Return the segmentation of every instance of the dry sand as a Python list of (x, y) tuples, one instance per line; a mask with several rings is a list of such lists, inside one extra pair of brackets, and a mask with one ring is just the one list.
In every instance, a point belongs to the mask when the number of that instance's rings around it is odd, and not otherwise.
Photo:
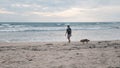
[(54, 43), (50, 42), (41, 42), (43, 43), (38, 42), (14, 43), (7, 43), (1, 42), (0, 45), (0, 68), (120, 68), (120, 41), (92, 41), (87, 44), (83, 44), (79, 42), (73, 42), (69, 44), (70, 43), (62, 42), (58, 42)]

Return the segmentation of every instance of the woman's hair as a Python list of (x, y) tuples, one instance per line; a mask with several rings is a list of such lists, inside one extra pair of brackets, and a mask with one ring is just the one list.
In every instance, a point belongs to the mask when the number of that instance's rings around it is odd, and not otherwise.
[(67, 25), (67, 27), (70, 27), (70, 25)]

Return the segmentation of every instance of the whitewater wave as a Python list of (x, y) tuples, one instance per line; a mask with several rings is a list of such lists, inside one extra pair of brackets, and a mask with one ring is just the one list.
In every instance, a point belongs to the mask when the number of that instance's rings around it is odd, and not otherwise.
[(101, 24), (102, 23), (96, 23), (98, 24), (92, 23), (87, 24), (83, 23), (85, 24), (81, 23), (83, 24), (79, 23), (51, 23), (47, 24), (43, 23), (42, 24), (38, 23), (37, 24), (31, 23), (33, 24), (0, 24), (0, 32), (20, 32), (25, 31), (23, 32), (28, 31), (65, 31), (66, 27), (66, 25), (71, 25), (72, 30), (99, 30), (103, 29), (101, 30), (106, 29), (120, 29), (120, 26), (115, 24), (114, 22), (115, 25), (111, 24), (106, 24), (105, 26), (105, 23)]

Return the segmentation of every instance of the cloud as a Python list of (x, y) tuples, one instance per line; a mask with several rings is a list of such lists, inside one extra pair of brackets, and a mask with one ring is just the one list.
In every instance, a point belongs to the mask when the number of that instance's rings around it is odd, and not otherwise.
[(26, 8), (32, 8), (32, 7), (36, 8), (40, 8), (42, 6), (35, 4), (16, 4), (18, 3), (10, 5), (13, 7)]
[(77, 15), (79, 12), (80, 14), (80, 10), (77, 8), (72, 8), (67, 10), (56, 12), (38, 12), (34, 11), (29, 13), (32, 14), (39, 15), (48, 16), (56, 16), (65, 17), (69, 17)]
[(6, 8), (4, 9), (0, 9), (0, 22), (3, 18), (3, 16), (6, 17), (12, 17), (11, 20), (15, 19), (19, 21), (22, 20), (31, 20), (32, 18), (32, 21), (63, 21), (120, 21), (120, 4), (120, 0), (16, 0), (1, 0), (0, 3), (0, 8)]
[(15, 14), (15, 12), (8, 11), (6, 10), (0, 9), (0, 14)]

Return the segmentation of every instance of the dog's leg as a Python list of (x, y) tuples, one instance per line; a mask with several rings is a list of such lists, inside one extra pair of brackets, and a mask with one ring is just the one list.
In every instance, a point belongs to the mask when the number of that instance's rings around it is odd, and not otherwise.
[(84, 42), (83, 43), (84, 45)]

